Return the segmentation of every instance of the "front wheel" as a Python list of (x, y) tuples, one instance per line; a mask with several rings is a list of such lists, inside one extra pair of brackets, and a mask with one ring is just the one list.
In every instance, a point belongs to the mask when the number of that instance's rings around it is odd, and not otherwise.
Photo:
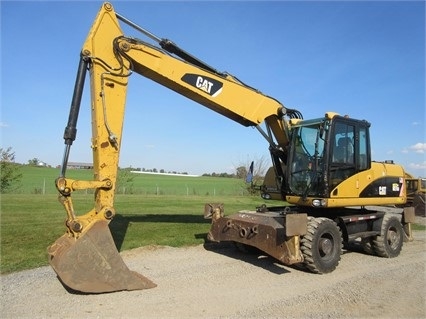
[(374, 250), (378, 256), (382, 257), (391, 258), (396, 257), (399, 255), (402, 248), (404, 232), (401, 224), (397, 217), (391, 215), (385, 214), (382, 224), (381, 229), (381, 236), (376, 236), (373, 240), (373, 244)]
[(342, 252), (342, 236), (339, 228), (335, 222), (326, 218), (310, 218), (308, 222), (307, 233), (301, 240), (301, 249), (304, 259), (304, 263), (311, 272), (322, 274), (331, 272), (338, 266)]

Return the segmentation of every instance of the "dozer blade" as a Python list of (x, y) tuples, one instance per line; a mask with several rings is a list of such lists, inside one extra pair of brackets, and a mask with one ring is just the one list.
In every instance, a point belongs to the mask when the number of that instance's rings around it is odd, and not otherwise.
[(156, 287), (156, 284), (136, 272), (129, 270), (119, 254), (114, 243), (112, 236), (108, 227), (108, 221), (100, 220), (94, 223), (80, 238), (76, 239), (65, 234), (57, 240), (48, 248), (49, 262), (63, 284), (73, 290), (86, 293), (102, 293), (126, 290), (139, 290), (152, 288)]

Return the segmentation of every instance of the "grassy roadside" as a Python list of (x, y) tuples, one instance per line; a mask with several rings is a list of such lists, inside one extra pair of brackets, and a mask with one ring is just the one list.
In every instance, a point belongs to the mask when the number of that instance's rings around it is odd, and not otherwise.
[[(229, 214), (242, 209), (251, 209), (261, 204), (261, 200), (257, 197), (203, 196), (157, 196), (117, 195), (115, 202), (117, 213), (116, 218), (111, 222), (110, 226), (114, 239), (120, 251), (147, 245), (166, 245), (175, 247), (202, 244), (210, 226), (210, 221), (203, 218), (204, 204), (210, 202), (220, 202), (225, 203), (225, 213)], [(0, 227), (1, 245), (1, 261), (0, 265), (1, 273), (6, 273), (48, 265), (46, 249), (58, 238), (65, 233), (65, 211), (57, 200), (57, 195), (49, 194), (44, 195), (26, 194), (3, 194), (1, 200), (1, 223)], [(93, 195), (75, 194), (73, 200), (77, 214), (81, 214), (90, 210), (93, 205)]]
[[(176, 196), (154, 195), (120, 195), (116, 195), (115, 206), (117, 213), (116, 217), (109, 225), (117, 246), (120, 251), (147, 245), (164, 245), (177, 247), (191, 245), (202, 244), (210, 227), (210, 220), (204, 220), (203, 215), (204, 203), (215, 202), (221, 202), (225, 204), (225, 215), (244, 209), (252, 209), (264, 202), (259, 198), (247, 196), (236, 197), (228, 196)], [(57, 195), (49, 194), (44, 195), (26, 194), (3, 194), (1, 198), (0, 251), (0, 269), (2, 274), (48, 265), (46, 248), (65, 233), (65, 211), (57, 200)], [(93, 195), (75, 194), (73, 200), (77, 214), (82, 214), (90, 210), (93, 205)], [(416, 231), (426, 229), (425, 225), (414, 224), (412, 229)]]

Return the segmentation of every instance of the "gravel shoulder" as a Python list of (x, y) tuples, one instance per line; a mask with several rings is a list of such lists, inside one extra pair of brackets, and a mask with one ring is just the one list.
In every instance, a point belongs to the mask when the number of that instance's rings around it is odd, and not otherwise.
[(426, 252), (426, 233), (417, 231), (412, 242), (405, 243), (400, 256), (392, 259), (369, 256), (357, 251), (345, 251), (337, 269), (329, 275), (316, 275), (285, 266), (268, 257), (244, 254), (227, 245), (210, 244), (184, 248), (160, 247), (144, 247), (120, 253), (129, 267), (156, 282), (158, 287), (147, 290), (94, 295), (69, 294), (60, 283), (49, 266), (1, 276), (1, 318), (285, 318), (426, 318), (426, 274), (425, 270)]

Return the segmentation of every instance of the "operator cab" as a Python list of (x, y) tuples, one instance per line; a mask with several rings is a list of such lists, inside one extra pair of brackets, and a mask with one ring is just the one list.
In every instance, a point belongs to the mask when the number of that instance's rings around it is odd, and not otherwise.
[(344, 180), (359, 172), (369, 169), (371, 164), (369, 134), (369, 122), (362, 120), (357, 120), (331, 113), (327, 113), (325, 117), (312, 120), (298, 120), (290, 123), (291, 129), (291, 138), (287, 168), (288, 182), (286, 186), (287, 194), (296, 196), (329, 198), (336, 186)]

